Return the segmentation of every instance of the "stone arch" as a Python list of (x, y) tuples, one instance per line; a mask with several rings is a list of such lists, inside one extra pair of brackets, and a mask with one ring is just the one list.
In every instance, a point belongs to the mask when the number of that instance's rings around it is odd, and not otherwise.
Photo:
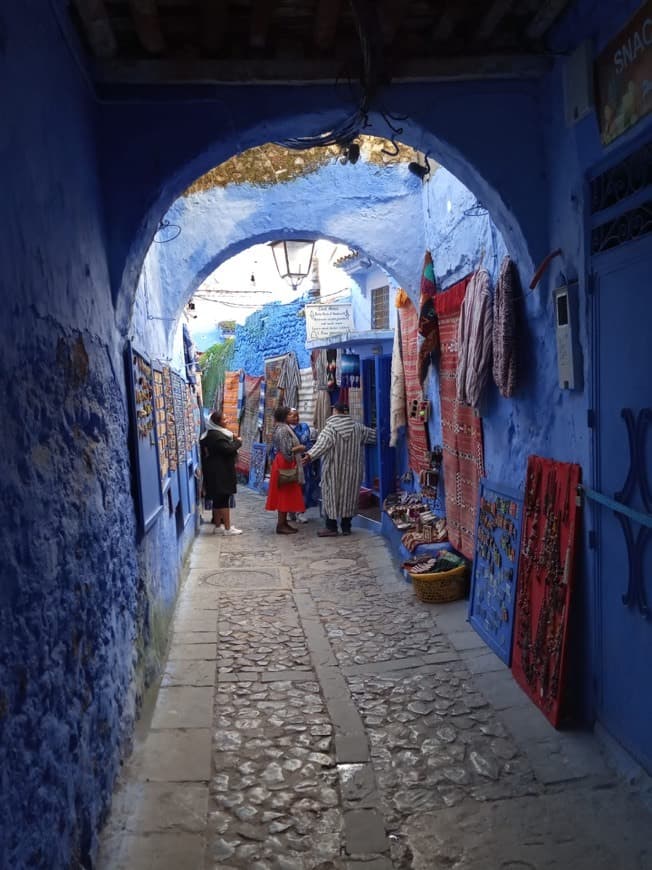
[[(522, 270), (531, 269), (533, 260), (545, 250), (546, 220), (542, 175), (539, 170), (526, 186), (518, 173), (524, 166), (541, 166), (540, 144), (536, 135), (538, 124), (535, 89), (524, 85), (508, 88), (493, 87), (486, 95), (478, 85), (466, 102), (464, 115), (460, 117), (460, 93), (450, 87), (442, 89), (446, 96), (440, 103), (443, 133), (433, 131), (428, 108), (423, 102), (424, 86), (409, 86), (390, 89), (391, 102), (406, 115), (406, 120), (401, 121), (401, 141), (428, 153), (448, 169), (483, 202)], [(118, 323), (123, 329), (128, 322), (142, 264), (159, 222), (175, 200), (196, 177), (234, 154), (265, 142), (282, 140), (290, 129), (295, 137), (328, 128), (341, 118), (341, 111), (328, 108), (320, 112), (289, 112), (276, 106), (278, 112), (272, 117), (263, 117), (239, 131), (233, 124), (225, 136), (222, 128), (219, 138), (203, 124), (189, 136), (182, 153), (179, 147), (166, 151), (167, 167), (162, 160), (158, 168), (157, 195), (151, 196), (152, 172), (146, 173), (139, 191), (144, 212), (133, 213), (138, 206), (133, 197), (124, 226), (127, 236), (129, 220), (138, 226), (130, 237), (112, 238), (111, 261)], [(505, 124), (491, 131), (491, 136), (478, 136), (478, 127), (501, 103), (503, 89), (508, 91), (509, 104)], [(386, 137), (390, 133), (382, 114), (370, 114), (367, 133)], [(274, 101), (268, 100), (266, 107), (269, 116), (275, 109)], [(197, 139), (203, 140), (202, 147), (190, 157)], [(532, 209), (532, 198), (540, 200), (540, 208)], [(509, 139), (516, 129), (520, 138)], [(481, 117), (473, 117), (475, 109)], [(305, 91), (300, 99), (307, 100)]]

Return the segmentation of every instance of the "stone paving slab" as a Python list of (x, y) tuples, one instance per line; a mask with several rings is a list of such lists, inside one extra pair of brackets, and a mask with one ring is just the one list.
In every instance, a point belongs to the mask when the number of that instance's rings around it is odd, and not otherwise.
[(213, 687), (180, 686), (174, 687), (162, 688), (159, 693), (155, 710), (151, 724), (152, 729), (158, 729), (205, 728), (210, 726), (213, 697)]
[(187, 660), (167, 660), (161, 683), (162, 688), (173, 686), (213, 686), (216, 678), (216, 660), (207, 660), (189, 659)]
[(120, 813), (124, 808), (124, 829), (132, 833), (143, 834), (171, 832), (202, 833), (206, 828), (208, 801), (208, 790), (204, 784), (181, 782), (139, 782), (131, 783), (118, 794), (115, 809)]
[(172, 636), (172, 645), (179, 644), (200, 644), (204, 643), (212, 644), (216, 643), (216, 631), (175, 631)]
[(200, 870), (203, 866), (206, 843), (204, 835), (173, 832), (139, 835), (128, 834), (121, 838), (118, 854), (111, 855), (103, 865), (107, 870), (181, 870), (186, 867), (190, 870)]
[(215, 642), (209, 643), (177, 643), (173, 642), (169, 649), (168, 658), (175, 661), (190, 660), (215, 660), (217, 653), (217, 646)]
[(428, 813), (410, 820), (404, 832), (413, 849), (413, 870), (431, 870), (435, 867), (454, 867), (463, 870), (487, 870), (492, 867), (510, 870), (648, 870), (652, 865), (652, 838), (642, 843), (632, 832), (639, 825), (649, 824), (649, 816), (641, 814), (640, 806), (611, 791), (582, 791), (566, 792), (563, 797), (551, 795), (481, 804), (466, 802), (455, 808)]
[(148, 735), (144, 746), (140, 751), (136, 766), (137, 773), (145, 780), (163, 782), (205, 782), (210, 779), (211, 733), (208, 728), (200, 729), (151, 731)]

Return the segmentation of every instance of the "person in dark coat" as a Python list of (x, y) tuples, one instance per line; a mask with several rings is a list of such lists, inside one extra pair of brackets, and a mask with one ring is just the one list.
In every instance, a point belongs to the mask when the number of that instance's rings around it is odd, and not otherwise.
[(226, 426), (223, 411), (213, 411), (206, 424), (206, 430), (200, 438), (204, 493), (206, 497), (212, 501), (213, 519), (216, 532), (223, 525), (225, 535), (237, 535), (243, 532), (230, 524), (230, 501), (237, 490), (236, 463), (236, 455), (242, 443)]

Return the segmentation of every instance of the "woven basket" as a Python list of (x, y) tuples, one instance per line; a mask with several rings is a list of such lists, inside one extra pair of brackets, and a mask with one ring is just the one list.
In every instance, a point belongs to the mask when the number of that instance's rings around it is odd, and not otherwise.
[(432, 573), (416, 574), (408, 571), (417, 597), (421, 601), (429, 603), (448, 603), (465, 597), (467, 581), (467, 566), (464, 564), (450, 570)]

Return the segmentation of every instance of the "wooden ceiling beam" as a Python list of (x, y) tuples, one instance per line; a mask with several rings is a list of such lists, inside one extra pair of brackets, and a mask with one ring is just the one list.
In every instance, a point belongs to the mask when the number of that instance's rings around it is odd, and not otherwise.
[(331, 50), (334, 43), (341, 6), (341, 0), (319, 0), (316, 12), (313, 34), (314, 45), (317, 49), (323, 52), (327, 52)]
[(540, 38), (547, 32), (554, 22), (569, 4), (570, 0), (546, 0), (546, 2), (541, 3), (536, 13), (527, 28), (526, 33), (529, 38), (535, 40)]
[(494, 0), (482, 19), (475, 35), (476, 41), (483, 41), (489, 39), (495, 32), (498, 26), (514, 5), (515, 0)]
[(462, 2), (458, 0), (457, 5), (454, 6), (447, 4), (435, 15), (437, 22), (433, 28), (432, 37), (434, 41), (446, 41), (451, 37), (458, 23), (463, 19), (466, 8)]
[(117, 52), (117, 44), (114, 31), (103, 0), (74, 0), (74, 4), (81, 19), (88, 42), (95, 56), (99, 58), (112, 58)]
[[(96, 60), (95, 65), (96, 81), (102, 85), (228, 84), (232, 85), (273, 84), (299, 82), (303, 83), (333, 81), (338, 79), (340, 69), (335, 61), (317, 58), (275, 59), (232, 58), (228, 60), (165, 59), (157, 60)], [(551, 64), (550, 59), (543, 55), (488, 55), (450, 58), (432, 58), (399, 62), (392, 70), (392, 82), (428, 81), (433, 82), (528, 79), (539, 78), (549, 71)]]
[(212, 55), (217, 54), (223, 45), (228, 26), (228, 0), (199, 0), (200, 43), (205, 54)]
[(404, 0), (383, 0), (380, 9), (380, 22), (384, 45), (389, 46), (393, 43), (405, 13), (405, 4)]
[(262, 49), (266, 47), (274, 4), (269, 0), (254, 0), (251, 14), (250, 35), (250, 47), (258, 49)]
[(166, 42), (161, 27), (156, 0), (128, 0), (137, 35), (144, 49), (151, 54), (160, 55), (166, 51)]

